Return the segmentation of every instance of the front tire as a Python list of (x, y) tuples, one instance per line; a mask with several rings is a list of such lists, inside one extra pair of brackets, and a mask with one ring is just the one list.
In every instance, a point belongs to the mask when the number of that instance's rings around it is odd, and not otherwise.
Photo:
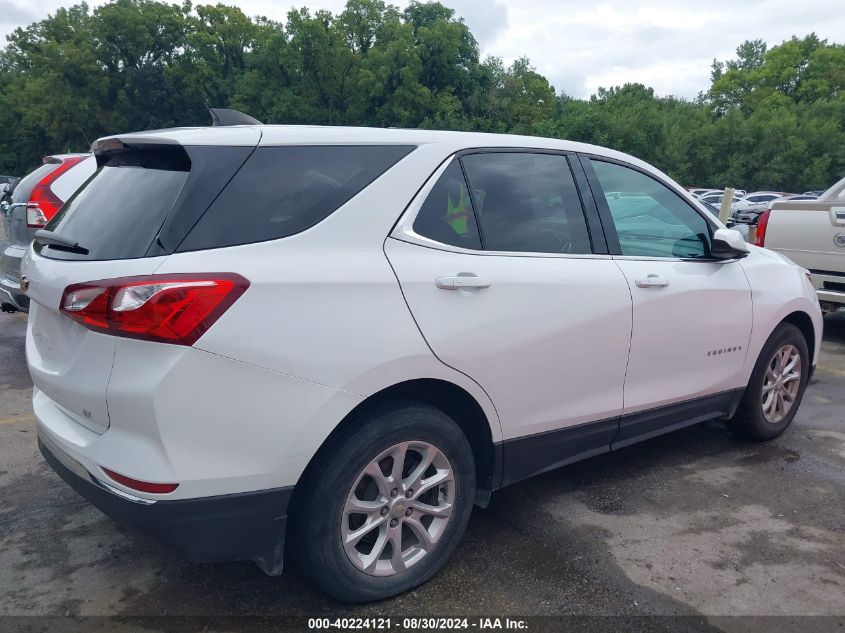
[(380, 600), (406, 591), (430, 579), (444, 564), (462, 536), (470, 517), (475, 487), (475, 469), (471, 447), (459, 426), (446, 413), (424, 404), (398, 403), (383, 405), (354, 419), (321, 450), (297, 487), (296, 517), (292, 517), (296, 550), (303, 572), (320, 590), (346, 603)]
[(802, 400), (809, 376), (809, 354), (806, 340), (798, 328), (788, 323), (781, 323), (771, 335), (761, 351), (737, 413), (730, 422), (733, 429), (746, 438), (758, 441), (767, 441), (780, 436), (792, 422)]

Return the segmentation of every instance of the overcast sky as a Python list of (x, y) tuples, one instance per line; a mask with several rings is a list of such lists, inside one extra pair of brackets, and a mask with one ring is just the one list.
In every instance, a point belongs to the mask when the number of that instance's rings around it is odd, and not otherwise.
[[(556, 90), (586, 98), (598, 88), (638, 81), (654, 88), (658, 94), (692, 98), (708, 87), (711, 60), (730, 58), (742, 40), (762, 38), (771, 46), (795, 34), (801, 36), (813, 31), (832, 42), (845, 42), (845, 11), (841, 0), (661, 0), (637, 2), (633, 0), (443, 0), (464, 18), (481, 45), (482, 55), (496, 55), (508, 62), (527, 55), (538, 70), (550, 79)], [(76, 4), (71, 0), (0, 0), (0, 33), (3, 37), (17, 27), (43, 18), (58, 7)], [(292, 2), (285, 0), (230, 0), (224, 3), (238, 6), (249, 15), (263, 15), (281, 22), (290, 8), (303, 6), (340, 12), (346, 0), (319, 0)], [(89, 0), (90, 5), (104, 4), (103, 0)], [(403, 9), (406, 3), (393, 1)]]

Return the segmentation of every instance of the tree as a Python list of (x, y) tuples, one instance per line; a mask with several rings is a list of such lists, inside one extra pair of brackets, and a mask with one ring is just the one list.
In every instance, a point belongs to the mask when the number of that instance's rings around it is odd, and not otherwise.
[(235, 107), (269, 123), (364, 125), (439, 128), (542, 135), (594, 143), (625, 151), (651, 162), (686, 184), (796, 190), (823, 188), (845, 173), (845, 47), (808, 34), (771, 46), (759, 39), (741, 43), (732, 59), (713, 62), (710, 88), (693, 101), (657, 96), (650, 87), (633, 83), (603, 88), (587, 100), (559, 94), (525, 57), (507, 64), (495, 56), (480, 61), (478, 44), (466, 23), (445, 4), (413, 0), (402, 10), (384, 0), (348, 0), (341, 12), (293, 10), (283, 23), (247, 16), (238, 8), (222, 4), (192, 6), (189, 0), (113, 0), (92, 11), (84, 2), (14, 31), (0, 57), (0, 172), (23, 174), (47, 153), (84, 150), (95, 137), (120, 131), (209, 123), (208, 107)]

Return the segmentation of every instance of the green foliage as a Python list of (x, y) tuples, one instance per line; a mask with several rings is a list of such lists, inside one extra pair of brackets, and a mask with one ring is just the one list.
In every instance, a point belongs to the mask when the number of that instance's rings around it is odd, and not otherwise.
[(234, 107), (269, 123), (394, 126), (473, 130), (558, 137), (616, 148), (655, 164), (684, 184), (792, 190), (823, 188), (841, 176), (845, 166), (845, 47), (808, 35), (769, 48), (761, 39), (739, 45), (735, 59), (713, 62), (710, 89), (695, 101), (656, 97), (652, 89), (637, 83), (601, 89), (587, 101), (558, 93), (524, 57), (507, 66), (498, 58), (479, 59), (479, 45), (462, 19), (444, 4), (414, 0), (403, 10), (382, 0), (349, 0), (340, 14), (302, 9), (290, 12), (283, 24), (259, 17), (251, 18), (233, 6), (177, 4), (152, 0), (115, 0), (94, 10), (82, 3), (14, 32), (0, 55), (0, 172), (22, 174), (47, 153), (84, 150), (97, 136), (123, 131), (209, 123), (208, 107)]

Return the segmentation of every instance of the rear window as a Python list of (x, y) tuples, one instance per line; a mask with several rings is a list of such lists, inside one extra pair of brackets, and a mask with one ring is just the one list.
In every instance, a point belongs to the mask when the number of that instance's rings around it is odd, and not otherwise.
[(176, 200), (189, 175), (190, 161), (181, 147), (161, 150), (133, 151), (116, 154), (100, 165), (94, 175), (61, 209), (45, 228), (75, 241), (90, 252), (84, 256), (49, 246), (38, 246), (42, 255), (53, 258), (98, 260), (139, 258), (144, 257)]
[(32, 191), (40, 181), (58, 168), (61, 163), (57, 161), (43, 164), (23, 178), (17, 185), (12, 193), (12, 203), (23, 203), (28, 202)]
[(327, 217), (414, 149), (414, 146), (299, 146), (267, 147), (257, 149), (176, 250), (189, 251), (252, 243), (291, 236), (315, 225)]

